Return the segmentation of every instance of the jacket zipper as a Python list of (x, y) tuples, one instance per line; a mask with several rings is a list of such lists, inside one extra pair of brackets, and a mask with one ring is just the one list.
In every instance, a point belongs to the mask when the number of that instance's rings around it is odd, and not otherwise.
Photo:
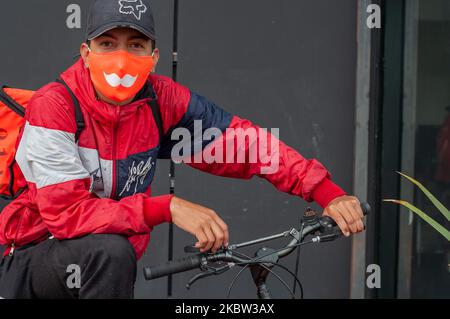
[(15, 249), (15, 245), (13, 242), (10, 246), (10, 250), (8, 254), (10, 258), (11, 257), (12, 257), (14, 253)]
[(20, 230), (21, 223), (23, 218), (23, 214), (21, 214), (19, 219), (16, 231), (15, 236), (13, 240), (10, 245), (10, 250), (8, 254), (11, 258), (13, 256), (16, 248), (15, 242), (17, 238), (19, 230)]
[(117, 135), (120, 113), (120, 108), (118, 105), (115, 110), (115, 120), (113, 126), (112, 151), (113, 167), (113, 171), (112, 194), (111, 198), (113, 199), (117, 199), (118, 176), (117, 167), (117, 161), (118, 163), (117, 156), (118, 158), (117, 151), (118, 147), (117, 146)]

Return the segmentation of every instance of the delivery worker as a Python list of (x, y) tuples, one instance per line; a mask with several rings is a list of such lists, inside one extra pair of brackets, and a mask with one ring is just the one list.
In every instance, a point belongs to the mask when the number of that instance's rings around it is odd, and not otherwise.
[[(86, 40), (80, 47), (81, 58), (61, 75), (62, 83), (51, 83), (38, 90), (30, 102), (26, 114), (26, 122), (17, 152), (16, 159), (27, 182), (28, 188), (0, 214), (0, 244), (8, 246), (0, 265), (0, 296), (4, 298), (132, 298), (136, 274), (136, 262), (146, 250), (153, 227), (163, 223), (173, 223), (196, 237), (198, 246), (203, 252), (229, 245), (229, 235), (227, 225), (214, 210), (171, 195), (151, 197), (150, 187), (158, 158), (170, 158), (179, 141), (173, 137), (177, 130), (194, 134), (195, 126), (201, 123), (202, 133), (212, 128), (222, 134), (207, 141), (193, 143), (202, 153), (217, 156), (218, 149), (226, 150), (222, 158), (233, 159), (242, 151), (248, 160), (252, 146), (270, 137), (271, 145), (278, 144), (268, 159), (277, 163), (275, 170), (264, 172), (265, 159), (238, 161), (190, 161), (189, 166), (220, 176), (248, 179), (255, 175), (264, 178), (281, 191), (316, 202), (324, 208), (324, 213), (335, 220), (346, 236), (364, 229), (359, 201), (332, 182), (328, 171), (316, 159), (308, 160), (270, 134), (246, 120), (227, 112), (209, 100), (166, 77), (153, 73), (159, 59), (153, 18), (149, 0), (95, 0), (89, 15)], [(235, 132), (254, 128), (256, 141), (238, 143), (230, 148), (224, 146), (227, 142), (237, 140)], [(80, 105), (85, 127), (79, 135), (71, 91)], [(77, 269), (81, 272), (79, 285), (68, 277)], [(150, 106), (157, 101), (158, 113)]]

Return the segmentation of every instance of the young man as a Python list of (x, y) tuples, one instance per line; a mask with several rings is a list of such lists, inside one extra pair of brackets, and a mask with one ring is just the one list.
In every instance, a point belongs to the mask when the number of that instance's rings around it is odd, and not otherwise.
[[(149, 1), (122, 1), (98, 0), (93, 3), (89, 19), (86, 42), (81, 45), (81, 59), (60, 76), (70, 90), (61, 83), (51, 83), (40, 89), (30, 102), (16, 158), (29, 187), (19, 198), (6, 207), (0, 216), (0, 244), (8, 246), (0, 265), (0, 297), (12, 298), (132, 298), (136, 272), (136, 260), (140, 258), (148, 245), (152, 228), (164, 222), (172, 223), (195, 236), (200, 251), (215, 251), (229, 242), (227, 225), (213, 210), (170, 195), (151, 197), (150, 188), (157, 158), (169, 158), (176, 142), (171, 139), (172, 132), (180, 127), (193, 134), (196, 121), (200, 121), (203, 130), (216, 127), (222, 134), (211, 141), (200, 143), (200, 152), (211, 152), (212, 147), (227, 149), (223, 157), (232, 158), (240, 151), (249, 159), (252, 143), (244, 143), (230, 148), (223, 146), (234, 138), (227, 129), (258, 129), (251, 122), (229, 114), (210, 101), (165, 77), (152, 74), (160, 56), (155, 41), (154, 24)], [(348, 195), (330, 180), (330, 173), (316, 160), (308, 160), (275, 138), (271, 143), (279, 143), (277, 151), (271, 152), (270, 159), (278, 163), (278, 170), (262, 174), (263, 163), (200, 162), (189, 163), (193, 167), (216, 175), (248, 179), (255, 175), (265, 178), (280, 190), (320, 204), (324, 208), (324, 214), (333, 217), (346, 236), (363, 230), (362, 212), (357, 199)], [(69, 91), (80, 103), (85, 125), (81, 135), (76, 134), (75, 108)], [(68, 268), (81, 273), (79, 285), (68, 285)], [(158, 128), (158, 117), (149, 105), (156, 98), (158, 102), (161, 117), (162, 133)], [(257, 131), (257, 144), (271, 135), (264, 131)]]

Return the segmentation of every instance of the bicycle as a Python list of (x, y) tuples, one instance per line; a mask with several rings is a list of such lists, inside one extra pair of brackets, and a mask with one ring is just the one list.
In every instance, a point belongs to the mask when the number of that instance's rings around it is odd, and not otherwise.
[[(308, 207), (304, 214), (298, 230), (294, 227), (285, 232), (237, 244), (231, 244), (226, 248), (221, 248), (215, 253), (208, 252), (202, 253), (194, 246), (188, 246), (184, 248), (185, 253), (197, 253), (194, 255), (151, 267), (144, 267), (144, 276), (147, 281), (162, 277), (199, 268), (201, 272), (190, 279), (185, 288), (189, 289), (197, 280), (216, 275), (220, 275), (237, 266), (243, 267), (238, 274), (234, 277), (228, 290), (227, 299), (235, 282), (244, 269), (250, 268), (253, 281), (257, 289), (257, 295), (259, 299), (271, 299), (271, 295), (265, 281), (269, 274), (274, 274), (289, 291), (292, 297), (295, 298), (295, 287), (298, 283), (303, 299), (303, 291), (301, 283), (296, 274), (298, 267), (299, 254), (297, 260), (296, 273), (279, 263), (280, 259), (289, 255), (297, 248), (304, 245), (332, 241), (342, 236), (342, 232), (338, 228), (334, 220), (327, 216), (322, 217)], [(268, 247), (262, 247), (256, 252), (254, 257), (250, 257), (236, 250), (238, 249), (274, 240), (290, 236), (294, 238), (285, 246), (279, 249), (275, 249)], [(292, 275), (295, 280), (294, 289), (290, 288), (285, 281), (272, 270), (275, 266), (282, 268)], [(364, 215), (369, 214), (371, 209), (369, 204), (362, 202), (361, 207)], [(309, 234), (313, 237), (307, 241), (303, 241)]]

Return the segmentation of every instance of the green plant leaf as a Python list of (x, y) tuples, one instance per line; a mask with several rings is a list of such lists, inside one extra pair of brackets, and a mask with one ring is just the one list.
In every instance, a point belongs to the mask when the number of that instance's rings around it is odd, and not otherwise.
[(450, 212), (439, 200), (418, 181), (411, 177), (403, 173), (399, 172), (397, 172), (397, 173), (406, 178), (416, 185), (416, 186), (420, 188), (421, 190), (428, 198), (439, 211), (446, 217), (449, 222), (450, 220)]
[(445, 228), (418, 208), (411, 204), (405, 201), (399, 200), (384, 200), (384, 202), (392, 202), (403, 206), (407, 208), (419, 216), (424, 220), (443, 236), (450, 242), (450, 231)]

